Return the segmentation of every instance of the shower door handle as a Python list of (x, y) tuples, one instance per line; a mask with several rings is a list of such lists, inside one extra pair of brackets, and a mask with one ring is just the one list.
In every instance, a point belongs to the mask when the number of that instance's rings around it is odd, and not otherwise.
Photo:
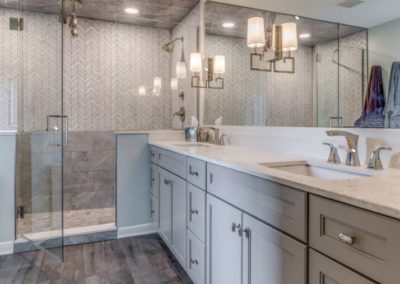
[[(47, 129), (48, 141), (48, 145), (51, 147), (60, 147), (63, 145), (59, 144), (52, 144), (50, 140), (50, 119), (53, 118), (61, 118), (62, 125), (64, 121), (65, 118), (65, 142), (64, 146), (67, 145), (68, 145), (68, 116), (64, 115), (65, 116), (59, 115), (48, 115), (47, 118)], [(54, 129), (57, 130), (59, 129)]]

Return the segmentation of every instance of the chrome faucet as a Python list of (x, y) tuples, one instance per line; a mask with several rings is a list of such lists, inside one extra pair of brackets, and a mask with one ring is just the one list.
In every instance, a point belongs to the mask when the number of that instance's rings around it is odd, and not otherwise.
[(333, 131), (328, 131), (326, 132), (328, 136), (341, 136), (345, 137), (348, 145), (348, 151), (346, 161), (346, 165), (351, 166), (361, 166), (358, 153), (358, 144), (359, 136), (345, 131), (339, 131), (331, 130)]
[(326, 145), (330, 147), (330, 152), (328, 160), (328, 163), (339, 164), (341, 163), (340, 157), (338, 153), (337, 149), (333, 144), (329, 143), (323, 143), (323, 145)]
[(392, 147), (380, 147), (374, 151), (371, 156), (368, 167), (370, 169), (378, 170), (382, 170), (384, 169), (382, 163), (380, 155), (381, 151), (385, 150), (390, 151), (392, 150)]

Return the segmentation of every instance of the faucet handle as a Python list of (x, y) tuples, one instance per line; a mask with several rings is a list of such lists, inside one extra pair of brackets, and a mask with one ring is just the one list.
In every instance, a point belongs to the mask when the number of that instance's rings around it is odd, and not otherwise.
[(337, 149), (333, 144), (329, 143), (324, 143), (322, 144), (330, 147), (330, 152), (328, 160), (328, 163), (340, 164), (341, 162), (340, 157), (338, 153)]
[(383, 170), (383, 167), (380, 155), (381, 151), (385, 150), (390, 151), (392, 151), (392, 147), (380, 147), (373, 151), (371, 157), (368, 167), (370, 169), (379, 170)]

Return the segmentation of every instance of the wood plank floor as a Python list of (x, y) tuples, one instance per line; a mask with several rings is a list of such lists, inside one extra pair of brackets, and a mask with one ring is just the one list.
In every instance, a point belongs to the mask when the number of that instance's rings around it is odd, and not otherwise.
[(174, 284), (181, 283), (188, 284), (192, 282), (158, 236), (154, 235), (122, 239), (111, 241), (94, 243), (65, 247), (65, 262), (61, 265), (43, 252), (39, 251), (4, 256), (0, 256), (0, 284), (39, 283), (82, 283), (86, 284), (117, 283), (153, 284), (162, 283)]

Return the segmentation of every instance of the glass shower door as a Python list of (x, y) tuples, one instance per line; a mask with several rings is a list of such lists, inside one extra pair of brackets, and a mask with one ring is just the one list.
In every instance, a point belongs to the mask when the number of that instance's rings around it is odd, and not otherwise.
[(63, 64), (62, 60), (63, 28), (60, 15), (62, 10), (62, 1), (57, 1), (44, 5), (42, 0), (19, 0), (19, 16), (23, 21), (23, 28), (18, 32), (21, 64), (20, 118), (19, 127), (20, 140), (24, 147), (19, 147), (17, 155), (22, 156), (21, 165), (22, 185), (19, 190), (23, 192), (20, 205), (16, 199), (20, 215), (18, 220), (20, 236), (28, 240), (31, 245), (44, 251), (58, 261), (63, 262), (64, 256), (63, 191), (63, 149), (68, 140), (66, 133), (69, 124), (63, 113), (62, 73)]

